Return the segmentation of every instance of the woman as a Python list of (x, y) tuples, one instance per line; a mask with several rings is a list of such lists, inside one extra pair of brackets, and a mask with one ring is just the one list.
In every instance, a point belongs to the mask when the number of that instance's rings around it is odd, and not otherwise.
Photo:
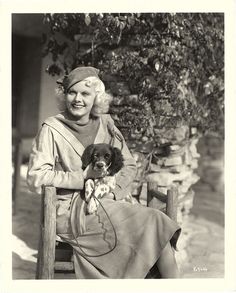
[[(62, 91), (61, 102), (64, 106), (64, 111), (57, 115), (46, 119), (34, 142), (30, 158), (28, 173), (28, 183), (31, 190), (40, 194), (44, 185), (56, 186), (58, 195), (57, 214), (57, 234), (65, 241), (71, 244), (74, 252), (76, 278), (145, 278), (151, 268), (157, 266), (162, 278), (175, 278), (179, 277), (173, 251), (180, 231), (179, 226), (160, 211), (139, 205), (135, 205), (122, 201), (130, 191), (131, 184), (136, 175), (136, 167), (135, 162), (127, 147), (119, 130), (114, 126), (114, 122), (110, 116), (106, 114), (108, 110), (111, 97), (105, 93), (104, 85), (98, 76), (98, 70), (92, 67), (78, 67), (58, 82)], [(96, 213), (92, 214), (86, 214), (86, 203), (82, 195), (85, 180), (91, 175), (89, 169), (82, 170), (81, 156), (85, 148), (92, 143), (111, 143), (121, 149), (124, 159), (124, 166), (116, 177), (116, 187), (114, 192), (107, 194), (101, 199), (101, 203)]]

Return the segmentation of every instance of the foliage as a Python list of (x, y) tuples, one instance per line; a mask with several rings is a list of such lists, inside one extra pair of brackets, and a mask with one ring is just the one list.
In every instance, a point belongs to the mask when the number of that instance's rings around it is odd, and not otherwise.
[(223, 136), (224, 130), (224, 15), (219, 13), (104, 13), (92, 14), (45, 14), (45, 22), (51, 30), (44, 37), (44, 55), (52, 55), (52, 63), (47, 67), (50, 74), (60, 74), (80, 65), (92, 65), (100, 69), (103, 78), (114, 96), (114, 104), (111, 110), (114, 116), (121, 125), (132, 126), (131, 136), (145, 140), (155, 140), (155, 129), (178, 127), (185, 125), (197, 127), (203, 133), (213, 132)]

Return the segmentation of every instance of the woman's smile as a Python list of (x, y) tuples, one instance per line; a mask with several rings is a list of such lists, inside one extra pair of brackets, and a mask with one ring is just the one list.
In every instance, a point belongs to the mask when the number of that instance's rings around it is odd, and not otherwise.
[(75, 108), (79, 109), (84, 107), (84, 105), (76, 103), (72, 103), (72, 106)]

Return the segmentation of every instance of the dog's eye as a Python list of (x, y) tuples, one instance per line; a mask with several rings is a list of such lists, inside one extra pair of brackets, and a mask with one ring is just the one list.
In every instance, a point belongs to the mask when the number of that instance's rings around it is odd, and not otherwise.
[(108, 153), (106, 153), (104, 157), (106, 158), (104, 159), (110, 159), (111, 155)]
[(98, 156), (97, 152), (96, 154), (95, 152), (93, 155), (94, 158), (97, 158)]

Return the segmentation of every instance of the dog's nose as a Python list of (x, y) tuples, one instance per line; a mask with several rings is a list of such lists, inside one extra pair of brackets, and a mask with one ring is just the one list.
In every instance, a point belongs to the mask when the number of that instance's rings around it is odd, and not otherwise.
[(104, 162), (98, 162), (97, 161), (96, 166), (101, 169), (102, 168), (106, 165), (105, 164)]

